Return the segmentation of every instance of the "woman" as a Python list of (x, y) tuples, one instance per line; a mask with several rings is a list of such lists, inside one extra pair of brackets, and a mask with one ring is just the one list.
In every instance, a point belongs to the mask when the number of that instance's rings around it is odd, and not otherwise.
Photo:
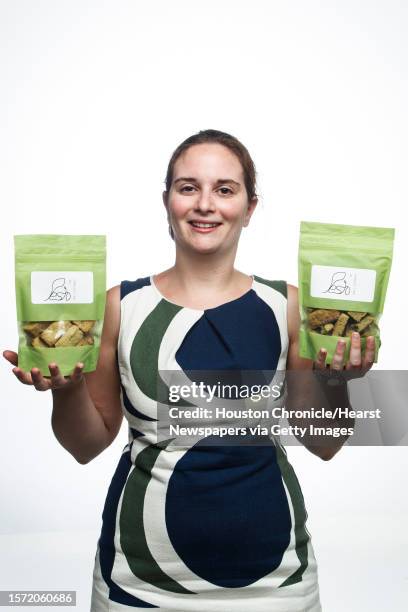
[[(119, 431), (124, 413), (129, 423), (129, 438), (110, 485), (103, 513), (103, 525), (96, 552), (91, 612), (154, 608), (161, 610), (201, 612), (321, 611), (316, 563), (306, 522), (307, 515), (297, 479), (279, 442), (261, 445), (203, 445), (201, 441), (185, 450), (172, 444), (172, 438), (158, 443), (156, 383), (158, 370), (297, 370), (326, 369), (324, 351), (320, 351), (314, 363), (298, 357), (299, 308), (296, 288), (283, 281), (271, 281), (242, 273), (233, 267), (242, 228), (248, 226), (257, 204), (254, 165), (245, 147), (233, 136), (214, 130), (205, 130), (187, 139), (176, 149), (169, 163), (163, 200), (176, 250), (175, 264), (159, 274), (124, 282), (108, 291), (98, 370), (82, 375), (82, 364), (78, 363), (71, 377), (62, 377), (56, 364), (49, 364), (51, 377), (43, 377), (35, 367), (29, 374), (17, 367), (17, 354), (6, 350), (3, 356), (16, 366), (12, 370), (20, 381), (41, 390), (53, 390), (52, 426), (57, 439), (81, 463), (89, 462), (111, 444)], [(367, 338), (367, 350), (362, 360), (359, 335), (353, 338), (349, 362), (343, 366), (345, 345), (339, 341), (330, 370), (353, 370), (358, 377), (371, 367), (374, 357), (374, 338)], [(312, 446), (308, 449), (324, 459), (330, 459), (345, 440), (336, 447)], [(304, 401), (308, 390), (292, 384), (291, 402)], [(348, 400), (343, 386), (335, 398)]]

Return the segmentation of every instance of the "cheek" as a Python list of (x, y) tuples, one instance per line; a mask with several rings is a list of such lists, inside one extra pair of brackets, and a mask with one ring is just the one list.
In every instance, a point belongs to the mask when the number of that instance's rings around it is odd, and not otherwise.
[(187, 212), (189, 207), (184, 198), (177, 197), (173, 197), (169, 205), (169, 211), (171, 216), (175, 219), (183, 217)]
[(225, 203), (225, 205), (219, 207), (221, 213), (223, 217), (227, 222), (234, 223), (243, 223), (245, 219), (247, 208), (246, 206), (242, 206), (238, 204), (231, 204)]

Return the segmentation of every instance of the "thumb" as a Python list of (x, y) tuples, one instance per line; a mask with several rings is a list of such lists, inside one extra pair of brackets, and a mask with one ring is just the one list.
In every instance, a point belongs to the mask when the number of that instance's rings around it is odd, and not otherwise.
[(16, 352), (8, 350), (4, 350), (6, 351), (3, 351), (3, 357), (7, 360), (12, 364), (16, 366), (18, 365), (18, 356)]

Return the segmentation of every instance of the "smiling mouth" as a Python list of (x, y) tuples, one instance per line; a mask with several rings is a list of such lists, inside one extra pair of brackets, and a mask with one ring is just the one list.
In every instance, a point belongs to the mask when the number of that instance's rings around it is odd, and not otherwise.
[(221, 223), (217, 223), (199, 222), (191, 221), (188, 223), (194, 227), (194, 228), (203, 229), (212, 229), (221, 225)]

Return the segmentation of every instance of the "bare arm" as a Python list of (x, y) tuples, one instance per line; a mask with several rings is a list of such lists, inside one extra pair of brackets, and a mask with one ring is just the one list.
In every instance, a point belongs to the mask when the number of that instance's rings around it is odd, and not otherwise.
[[(346, 384), (332, 387), (328, 385), (322, 386), (311, 374), (313, 366), (313, 361), (299, 357), (299, 337), (300, 319), (297, 288), (288, 284), (288, 323), (289, 345), (287, 364), (287, 370), (294, 371), (287, 376), (288, 386), (288, 394), (287, 409), (292, 410), (304, 410), (311, 407), (333, 409), (338, 406), (349, 407), (350, 403)], [(339, 450), (349, 436), (345, 435), (334, 439), (330, 436), (327, 437), (326, 444), (323, 436), (321, 446), (316, 444), (316, 437), (313, 444), (307, 444), (307, 438), (298, 438), (307, 449), (324, 460), (330, 460)], [(332, 427), (337, 426), (354, 427), (354, 418), (340, 423), (327, 420), (319, 419), (313, 423), (319, 427)], [(294, 419), (288, 419), (290, 425), (304, 427), (311, 423), (305, 419)]]
[(74, 456), (79, 463), (84, 464), (89, 462), (110, 445), (119, 432), (123, 417), (120, 401), (120, 377), (117, 366), (116, 352), (120, 323), (120, 287), (116, 286), (110, 289), (107, 293), (106, 305), (99, 357), (96, 371), (84, 374), (76, 383), (52, 389), (53, 401), (53, 409), (51, 421), (54, 433), (60, 444)]

